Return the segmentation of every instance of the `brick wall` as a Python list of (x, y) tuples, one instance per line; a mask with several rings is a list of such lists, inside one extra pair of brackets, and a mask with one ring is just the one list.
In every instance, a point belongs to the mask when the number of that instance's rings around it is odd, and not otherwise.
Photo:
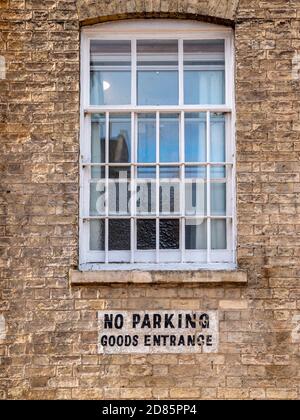
[[(299, 337), (295, 332), (300, 306), (300, 140), (299, 136), (300, 86), (295, 57), (299, 48), (300, 2), (283, 0), (199, 1), (72, 1), (0, 0), (0, 54), (6, 60), (6, 75), (0, 82), (0, 141), (1, 181), (0, 224), (0, 398), (209, 398), (299, 398)], [(238, 261), (240, 267), (248, 270), (249, 286), (159, 286), (133, 285), (69, 288), (68, 271), (77, 264), (78, 258), (79, 44), (79, 24), (133, 16), (138, 17), (155, 15), (213, 20), (236, 25), (238, 205)], [(96, 309), (220, 309), (220, 352), (212, 355), (97, 355)]]

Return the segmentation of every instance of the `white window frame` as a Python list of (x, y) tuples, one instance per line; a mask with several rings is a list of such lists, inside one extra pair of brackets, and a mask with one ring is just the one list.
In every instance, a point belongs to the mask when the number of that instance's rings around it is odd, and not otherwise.
[[(234, 57), (234, 40), (232, 28), (202, 22), (160, 19), (151, 19), (147, 20), (133, 20), (103, 23), (81, 29), (81, 98), (80, 121), (80, 201), (79, 236), (79, 264), (81, 270), (129, 270), (133, 269), (154, 270), (167, 269), (171, 270), (230, 269), (236, 268), (236, 195), (235, 130)], [(131, 251), (115, 251), (115, 260), (122, 256), (130, 254), (130, 262), (117, 264), (112, 261), (108, 262), (108, 251), (89, 251), (89, 237), (88, 220), (96, 218), (89, 216), (89, 174), (92, 166), (90, 156), (90, 120), (93, 113), (106, 115), (106, 153), (108, 153), (109, 112), (131, 113), (132, 163), (135, 163), (137, 138), (135, 113), (155, 113), (158, 121), (160, 112), (180, 113), (180, 161), (178, 166), (184, 162), (184, 130), (183, 121), (185, 112), (205, 112), (207, 125), (207, 142), (210, 136), (210, 113), (225, 113), (226, 131), (226, 162), (218, 163), (230, 171), (230, 189), (227, 182), (227, 212), (226, 216), (210, 217), (210, 197), (207, 196), (208, 209), (207, 219), (208, 239), (207, 250), (199, 251), (191, 251), (199, 254), (199, 261), (191, 263), (185, 262), (185, 252), (184, 247), (180, 247), (178, 251), (166, 251), (181, 253), (180, 262), (165, 262), (157, 245), (155, 262), (141, 263), (135, 262), (134, 255), (135, 233), (131, 216)], [(174, 39), (179, 40), (179, 61), (178, 65), (179, 83), (179, 105), (173, 106), (140, 106), (136, 105), (137, 95), (136, 70), (137, 66), (136, 49), (136, 41), (145, 39)], [(184, 105), (183, 79), (184, 75), (183, 56), (183, 40), (199, 40), (203, 39), (225, 39), (225, 105)], [(90, 106), (90, 40), (130, 40), (132, 52), (131, 77), (131, 105), (97, 106)], [(210, 222), (212, 218), (226, 219), (227, 229), (227, 250), (211, 250), (210, 239)], [(207, 167), (207, 186), (210, 181), (210, 167), (217, 163), (210, 163), (209, 147), (207, 147), (207, 162), (202, 164)], [(181, 228), (180, 242), (184, 242), (184, 215), (175, 217), (180, 220)], [(105, 248), (108, 249), (108, 210), (105, 219), (106, 230), (105, 237)], [(184, 197), (181, 192), (182, 201)]]

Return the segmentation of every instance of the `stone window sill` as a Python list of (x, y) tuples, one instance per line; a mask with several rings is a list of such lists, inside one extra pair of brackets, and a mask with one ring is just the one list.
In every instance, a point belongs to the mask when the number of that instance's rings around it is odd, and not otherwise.
[(145, 271), (139, 270), (111, 270), (89, 271), (82, 271), (71, 269), (69, 275), (70, 286), (80, 286), (87, 285), (96, 286), (116, 284), (152, 284), (156, 285), (175, 284), (193, 284), (216, 285), (234, 284), (239, 285), (247, 285), (247, 272), (239, 269), (229, 270), (184, 270), (186, 271), (168, 270)]

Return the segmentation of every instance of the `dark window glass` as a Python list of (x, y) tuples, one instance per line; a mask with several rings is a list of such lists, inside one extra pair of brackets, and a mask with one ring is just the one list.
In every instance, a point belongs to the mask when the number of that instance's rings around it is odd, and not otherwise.
[(179, 249), (179, 220), (177, 219), (161, 219), (159, 223), (160, 230), (159, 241), (160, 245), (160, 249)]
[(130, 219), (109, 219), (109, 250), (130, 250)]
[(137, 249), (140, 250), (152, 250), (156, 248), (156, 220), (154, 219), (140, 219), (142, 220), (137, 220)]

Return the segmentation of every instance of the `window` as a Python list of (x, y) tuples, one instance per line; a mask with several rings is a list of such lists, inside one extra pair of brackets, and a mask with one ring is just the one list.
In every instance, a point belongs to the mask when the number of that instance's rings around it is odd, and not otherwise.
[(81, 133), (80, 260), (82, 269), (124, 268), (199, 267), (232, 267), (235, 262), (235, 175), (233, 64), (233, 42), (231, 28), (196, 22), (163, 20), (147, 20), (100, 24), (83, 30), (82, 36)]

